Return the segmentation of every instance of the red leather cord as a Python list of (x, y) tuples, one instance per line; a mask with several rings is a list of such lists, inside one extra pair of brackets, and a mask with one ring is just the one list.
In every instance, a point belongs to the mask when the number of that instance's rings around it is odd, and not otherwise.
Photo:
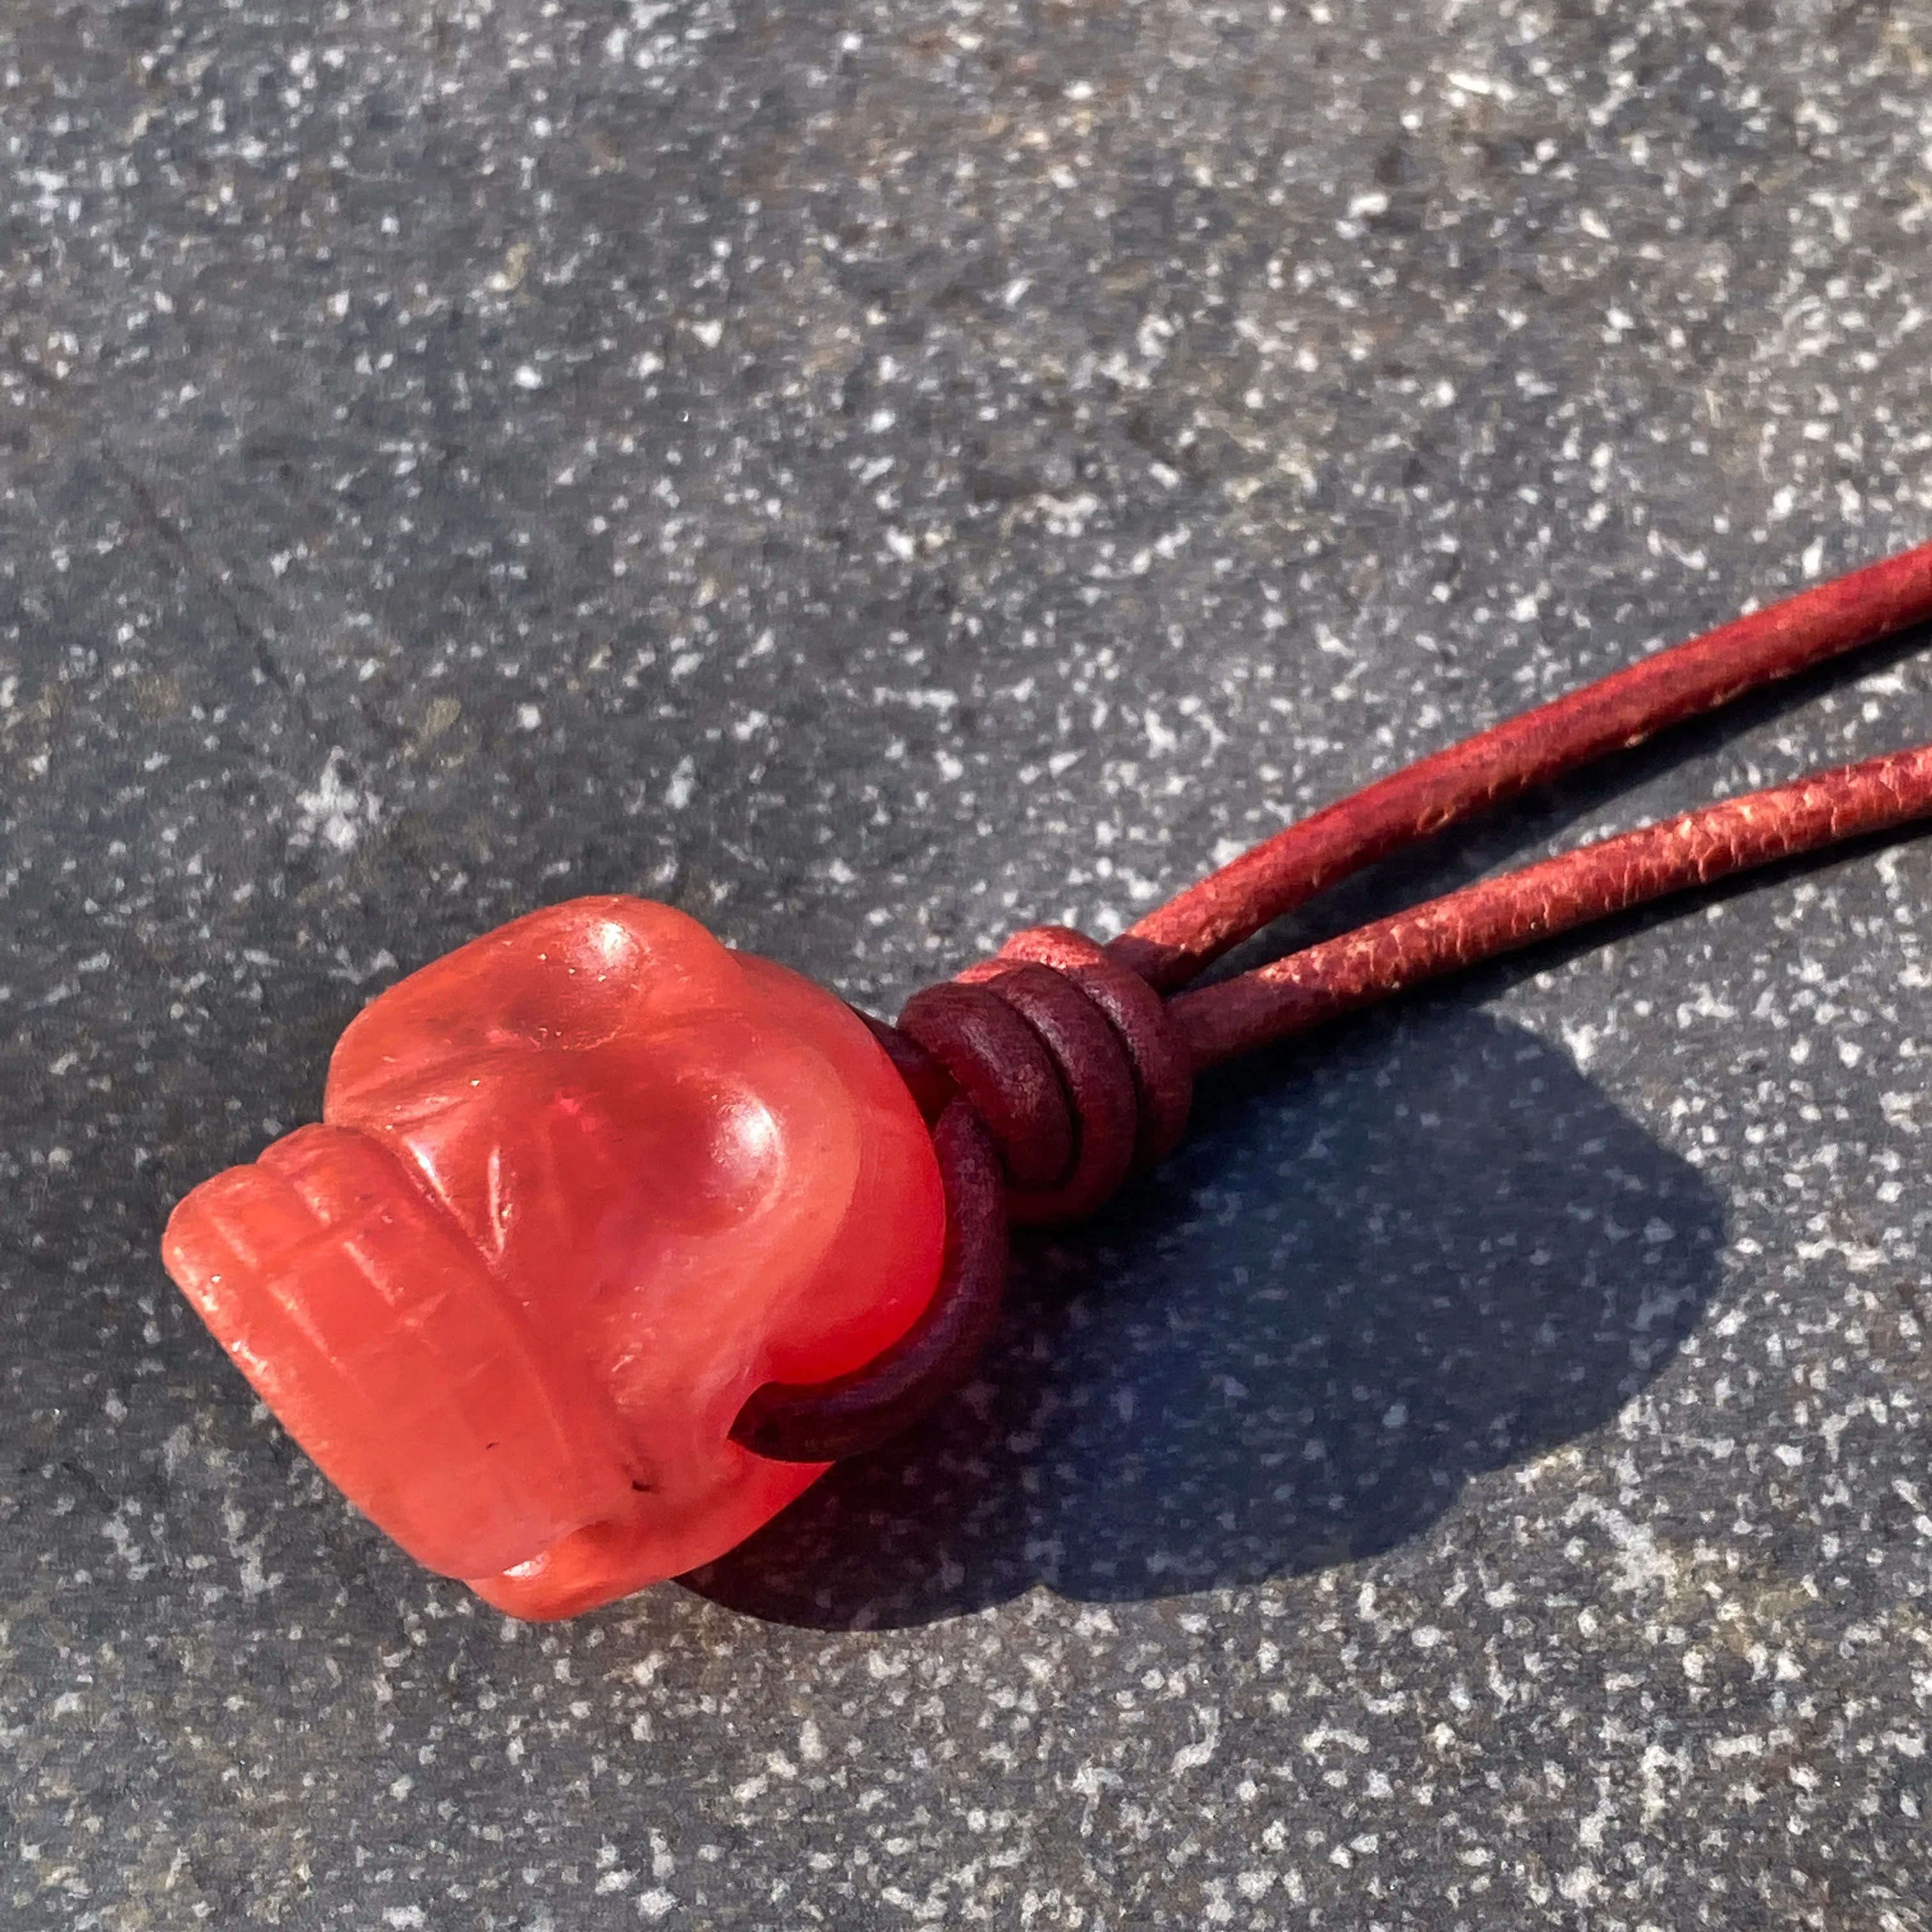
[[(998, 1148), (1015, 1199), (1024, 1199), (1052, 1189), (1070, 1174), (1076, 1144), (1072, 1101), (1056, 1062), (1059, 1059), (1020, 1009), (1000, 994), (1028, 990), (1008, 986), (1000, 989), (951, 983), (929, 987), (912, 996), (900, 1016), (899, 1030), (931, 1054), (956, 1082), (985, 1121)], [(1095, 1091), (1126, 1080), (1124, 1067), (1102, 1063), (1082, 1085)], [(1054, 1004), (1042, 986), (1034, 986), (1036, 1008)]]
[(1733, 799), (1579, 848), (1396, 914), (1204, 990), (1175, 995), (1167, 1008), (1197, 1067), (1209, 1066), (1252, 1052), (1420, 983), (1639, 905), (1744, 870), (1932, 816), (1932, 746), (1924, 746), (1813, 776), (1784, 786)]
[(1927, 544), (1748, 615), (1434, 754), (1283, 830), (1153, 911), (1109, 944), (1109, 954), (1162, 992), (1184, 985), (1222, 952), (1349, 874), (1493, 804), (1688, 718), (1932, 616), (1932, 544)]
[(986, 1119), (1010, 1179), (1009, 1206), (1016, 1222), (1033, 1226), (1083, 1218), (1102, 1204), (1135, 1168), (1150, 1166), (1172, 1149), (1184, 1132), (1191, 1096), (1192, 1066), (1156, 994), (1092, 940), (1067, 928), (1037, 927), (1013, 936), (995, 958), (968, 968), (953, 982), (916, 993), (902, 1012), (898, 1028), (943, 1066)]
[(1106, 948), (1078, 932), (1063, 926), (1045, 926), (1024, 929), (1006, 941), (997, 960), (967, 969), (962, 980), (997, 976), (1004, 961), (1024, 960), (1051, 968), (1084, 993), (1111, 1026), (1126, 1054), (1134, 1082), (1138, 1124), (1130, 1171), (1150, 1168), (1178, 1144), (1184, 1132), (1191, 1103), (1193, 1068), (1170, 1023), (1162, 1000), (1144, 980), (1114, 959)]
[(1070, 1220), (1093, 1212), (1132, 1173), (1169, 1151), (1185, 1127), (1194, 1071), (1270, 1044), (1408, 987), (1690, 886), (1932, 815), (1932, 746), (1892, 754), (1702, 808), (1465, 888), (1207, 988), (1161, 999), (1227, 949), (1344, 876), (1498, 801), (1691, 716), (1932, 616), (1932, 543), (1738, 620), (1420, 760), (1286, 829), (1174, 898), (1104, 947), (1068, 928), (1040, 927), (1015, 935), (996, 957), (912, 997), (896, 1028), (870, 1022), (932, 1126), (949, 1200), (949, 1239), (940, 1284), (914, 1329), (871, 1365), (826, 1384), (761, 1388), (748, 1402), (733, 1434), (758, 1453), (792, 1460), (826, 1461), (882, 1442), (968, 1374), (996, 1319), (1004, 1276), (1005, 1225)]

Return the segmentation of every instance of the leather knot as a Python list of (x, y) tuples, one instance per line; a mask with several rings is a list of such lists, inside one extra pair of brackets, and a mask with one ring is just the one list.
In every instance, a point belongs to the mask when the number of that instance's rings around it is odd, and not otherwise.
[(1154, 989), (1087, 936), (1063, 926), (1040, 926), (1016, 934), (994, 958), (913, 996), (901, 1014), (897, 1029), (938, 1064), (986, 1124), (1006, 1175), (1011, 1219), (1029, 1226), (1076, 1220), (1094, 1211), (1132, 1172), (1155, 1162), (1177, 1143), (1184, 1129), (1191, 1097), (1192, 1061)]

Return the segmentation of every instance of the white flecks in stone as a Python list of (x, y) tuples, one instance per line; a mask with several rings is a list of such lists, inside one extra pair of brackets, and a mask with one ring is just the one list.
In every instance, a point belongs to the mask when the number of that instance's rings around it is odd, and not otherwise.
[(382, 816), (382, 802), (372, 790), (350, 781), (343, 750), (333, 747), (314, 787), (296, 795), (298, 816), (290, 834), (290, 844), (298, 848), (319, 843), (340, 854), (352, 851)]

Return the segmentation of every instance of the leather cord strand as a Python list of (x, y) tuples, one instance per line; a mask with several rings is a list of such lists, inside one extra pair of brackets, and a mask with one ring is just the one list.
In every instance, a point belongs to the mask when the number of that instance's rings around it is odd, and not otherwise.
[(1414, 986), (1640, 905), (1745, 871), (1932, 817), (1932, 745), (1811, 776), (1785, 786), (1741, 796), (1592, 844), (1414, 907), (1199, 992), (1178, 994), (1168, 1008), (1197, 1066), (1205, 1066), (1254, 1052)]
[(1149, 914), (1109, 944), (1108, 952), (1162, 992), (1185, 983), (1222, 952), (1352, 872), (1504, 800), (1751, 692), (1932, 617), (1932, 544), (1924, 544), (1741, 617), (1433, 754), (1282, 830)]
[(746, 1447), (780, 1460), (824, 1462), (882, 1443), (968, 1376), (997, 1318), (1005, 1274), (1007, 1221), (1036, 1226), (1082, 1218), (1175, 1145), (1185, 1127), (1195, 1071), (1281, 1040), (1412, 986), (1697, 884), (1932, 816), (1932, 746), (1891, 754), (1706, 807), (1465, 888), (1202, 990), (1162, 999), (1228, 948), (1346, 875), (1497, 802), (1692, 716), (1932, 616), (1932, 543), (1743, 617), (1422, 760), (1283, 830), (1176, 897), (1105, 946), (1064, 926), (1029, 928), (953, 980), (914, 994), (896, 1028), (868, 1020), (931, 1125), (946, 1192), (949, 1231), (940, 1285), (913, 1329), (871, 1364), (827, 1383), (759, 1389), (732, 1432)]

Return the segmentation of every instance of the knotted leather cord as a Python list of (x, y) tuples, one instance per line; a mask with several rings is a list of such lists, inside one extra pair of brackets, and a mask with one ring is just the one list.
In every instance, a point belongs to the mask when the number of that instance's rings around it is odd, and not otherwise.
[(912, 997), (896, 1029), (871, 1022), (932, 1126), (947, 1199), (948, 1232), (940, 1281), (926, 1310), (901, 1340), (860, 1370), (822, 1384), (765, 1385), (748, 1400), (732, 1433), (748, 1448), (780, 1460), (826, 1461), (878, 1446), (970, 1374), (996, 1320), (1005, 1279), (1007, 1226), (1080, 1219), (1180, 1138), (1195, 1070), (1277, 1042), (1412, 986), (1697, 884), (1932, 816), (1932, 746), (1890, 754), (1700, 808), (1454, 892), (1202, 990), (1162, 1000), (1223, 952), (1342, 878), (1502, 800), (1674, 724), (1932, 617), (1932, 543), (1744, 616), (1431, 755), (1289, 826), (1177, 896), (1104, 946), (1065, 927), (1036, 927), (1015, 936), (994, 958)]

